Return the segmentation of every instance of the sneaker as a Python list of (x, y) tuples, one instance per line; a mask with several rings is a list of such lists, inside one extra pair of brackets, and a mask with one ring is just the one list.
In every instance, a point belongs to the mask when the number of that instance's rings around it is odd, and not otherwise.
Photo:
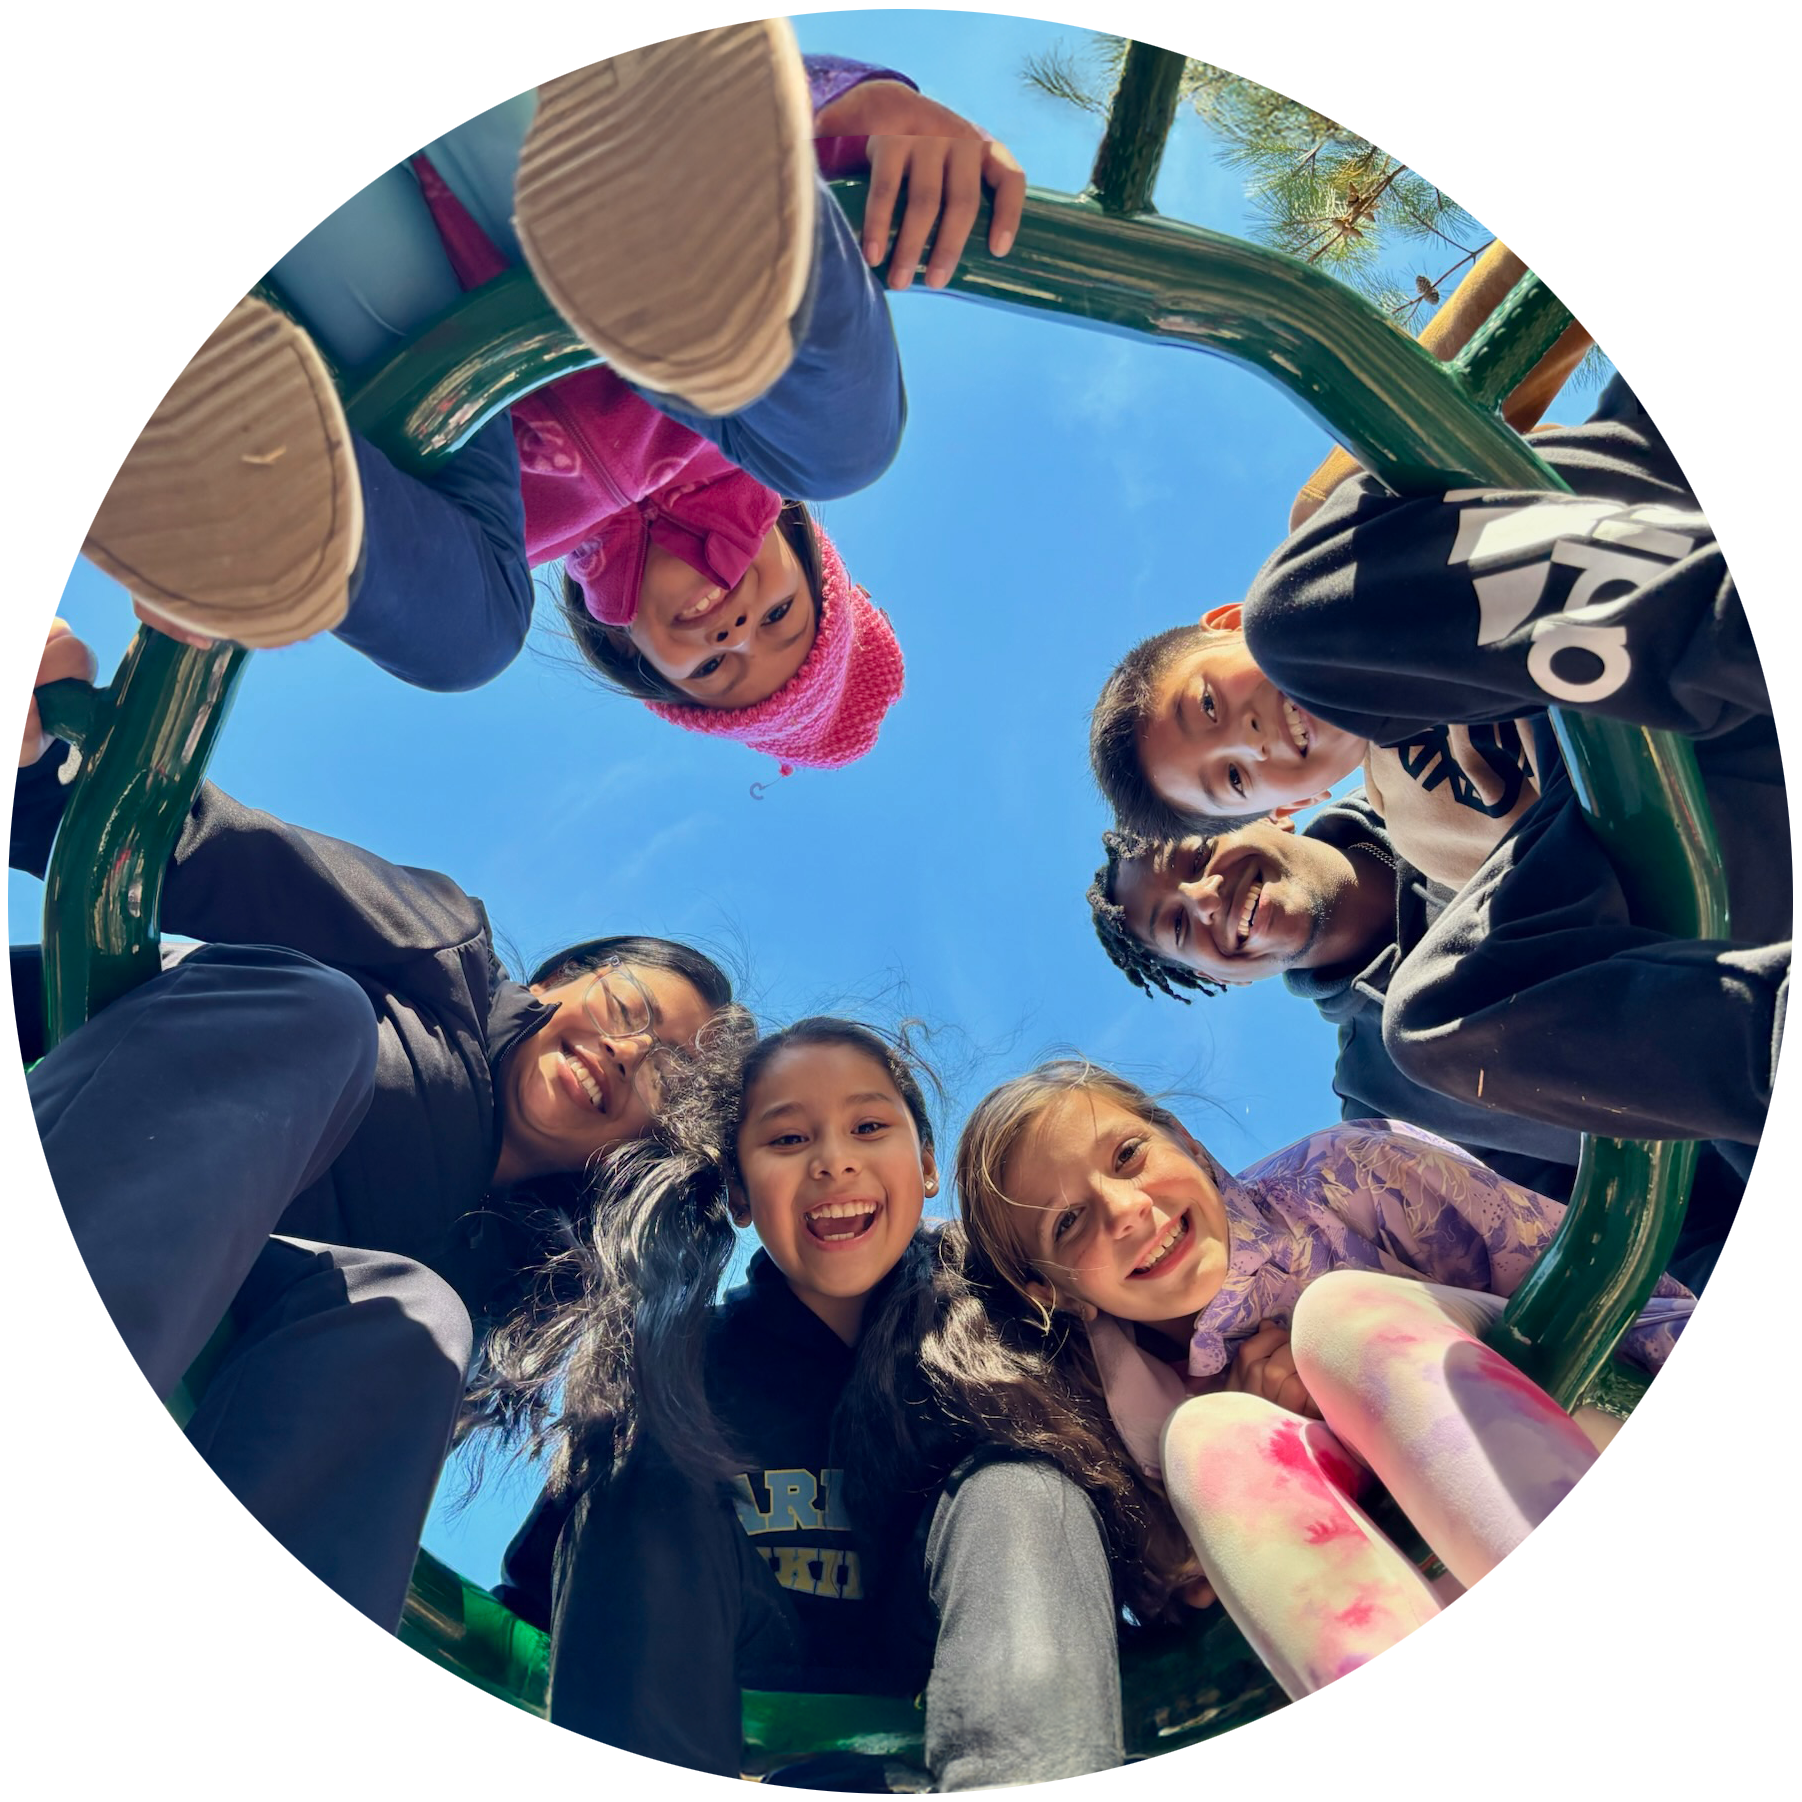
[(249, 298), (234, 308), (175, 382), (138, 438), (104, 500), (84, 546), (84, 555), (128, 589), (145, 612), (204, 636), (258, 648), (289, 644), (339, 624), (348, 610), (350, 581), (362, 541), (362, 494), (349, 429), (328, 370), (305, 331), (263, 301)]
[(789, 324), (805, 297), (812, 257), (816, 192), (811, 101), (805, 71), (787, 21), (770, 20), (716, 29), (621, 55), (544, 84), (522, 155), (515, 189), (516, 225), (525, 256), (543, 291), (582, 338), (626, 378), (712, 415), (738, 412), (774, 384), (795, 354)]
[(151, 134), (140, 124), (127, 124), (121, 119), (79, 119), (73, 124), (55, 124), (9, 143), (5, 155), (5, 266), (9, 275)]

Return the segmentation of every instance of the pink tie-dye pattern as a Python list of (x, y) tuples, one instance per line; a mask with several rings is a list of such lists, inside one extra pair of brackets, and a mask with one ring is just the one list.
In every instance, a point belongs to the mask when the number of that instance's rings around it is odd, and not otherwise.
[(1468, 1587), (1494, 1568), (1562, 1500), (1597, 1455), (1588, 1437), (1544, 1391), (1477, 1337), (1486, 1311), (1476, 1298), (1433, 1286), (1349, 1271), (1323, 1278), (1300, 1300), (1293, 1325), (1292, 1349), (1308, 1390), (1341, 1439), (1370, 1466), (1462, 1585)]
[(1168, 1494), (1221, 1601), (1291, 1696), (1310, 1693), (1394, 1643), (1440, 1609), (1423, 1577), (1352, 1501), (1365, 1466), (1376, 1475), (1464, 1588), (1483, 1577), (1563, 1500), (1597, 1455), (1588, 1439), (1552, 1399), (1475, 1336), (1492, 1310), (1484, 1297), (1385, 1274), (1346, 1270), (1315, 1280), (1295, 1309), (1292, 1343), (1297, 1369), (1326, 1422), (1305, 1421), (1251, 1395), (1222, 1393), (1194, 1398), (1171, 1416), (1161, 1456)]
[(1290, 1696), (1308, 1694), (1368, 1660), (1438, 1613), (1439, 1605), (1423, 1578), (1350, 1499), (1358, 1469), (1327, 1427), (1284, 1412), (1254, 1395), (1221, 1393), (1190, 1400), (1173, 1416), (1163, 1440), (1163, 1462), (1169, 1496), (1223, 1605)]
[[(1449, 1144), (1394, 1122), (1329, 1127), (1220, 1183), (1230, 1234), (1228, 1279), (1194, 1324), (1190, 1382), (1216, 1379), (1241, 1341), (1268, 1319), (1295, 1324), (1297, 1364), (1329, 1423), (1370, 1462), (1471, 1595), (1470, 1780), (1475, 1788), (1526, 1788), (1538, 1760), (1531, 1720), (1533, 1625), (1508, 1587), (1508, 1569), (1596, 1459), (1588, 1437), (1553, 1400), (1478, 1338), (1554, 1237), (1565, 1209), (1511, 1184)], [(1190, 1455), (1179, 1477), (1165, 1463), (1169, 1492), (1213, 1581), (1244, 1629), (1310, 1694), (1349, 1694), (1332, 1676), (1343, 1625), (1371, 1623), (1352, 1587), (1303, 1618), (1292, 1618), (1280, 1592), (1355, 1531), (1343, 1513), (1291, 1518), (1254, 1487), (1215, 1501), (1259, 1527), (1281, 1518), (1279, 1544), (1239, 1540), (1182, 1488), (1202, 1483), (1198, 1459)], [(1716, 1755), (1703, 1738), (1685, 1742), (1673, 1694), (1694, 1694), (1700, 1642), (1746, 1712), (1740, 1749), (1753, 1776), (1789, 1767), (1769, 1729), (1779, 1717), (1743, 1658), (1720, 1656), (1729, 1639), (1698, 1626), (1619, 1706), (1640, 1709), (1684, 1770), (1706, 1773)], [(1654, 1792), (1681, 1788), (1678, 1778), (1611, 1718), (1561, 1763), (1587, 1783), (1606, 1777)], [(1271, 1562), (1268, 1586), (1222, 1586), (1215, 1557)], [(1688, 1290), (1663, 1277), (1637, 1337), (1658, 1331), (1658, 1311)], [(1753, 1606), (1734, 1606), (1735, 1621), (1759, 1612), (1775, 1641), (1777, 1608), (1761, 1590)], [(1109, 1380), (1107, 1401), (1125, 1432), (1130, 1405), (1127, 1387)], [(1334, 1761), (1340, 1753), (1297, 1740), (1297, 1756)], [(1173, 1416), (1174, 1427), (1223, 1397), (1200, 1397)], [(1774, 1662), (1789, 1682), (1788, 1630)], [(1209, 1439), (1209, 1456), (1236, 1470), (1237, 1461)], [(1318, 1361), (1342, 1362), (1338, 1386)], [(1334, 1767), (1349, 1778), (1363, 1752)]]

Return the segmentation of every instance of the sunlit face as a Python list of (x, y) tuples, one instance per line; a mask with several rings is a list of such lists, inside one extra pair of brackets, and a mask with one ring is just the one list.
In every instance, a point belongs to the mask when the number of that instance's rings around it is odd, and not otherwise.
[(665, 1047), (690, 1048), (712, 1011), (695, 986), (674, 972), (642, 964), (620, 964), (585, 973), (552, 987), (534, 985), (534, 992), (555, 1011), (509, 1055), (500, 1073), (499, 1096), (503, 1121), (503, 1169), (514, 1180), (561, 1171), (579, 1171), (601, 1150), (643, 1135), (650, 1128), (662, 1095), (658, 1072)]
[(1325, 796), (1333, 784), (1360, 767), (1368, 742), (1318, 720), (1282, 695), (1253, 662), (1243, 636), (1236, 631), (1174, 657), (1158, 680), (1137, 739), (1146, 782), (1178, 814), (1206, 819), (1227, 819), (1291, 808)]
[(799, 670), (813, 644), (817, 630), (818, 608), (799, 558), (779, 527), (772, 527), (738, 585), (727, 591), (660, 545), (649, 545), (637, 613), (628, 631), (643, 660), (698, 705), (722, 709), (742, 709), (769, 698)]
[(1025, 1129), (1000, 1171), (1019, 1247), (1047, 1285), (1046, 1300), (1067, 1306), (1080, 1301), (1105, 1314), (1162, 1328), (1185, 1338), (1195, 1316), (1219, 1290), (1228, 1269), (1229, 1227), (1217, 1187), (1192, 1140), (1182, 1144), (1099, 1092), (1078, 1089), (1056, 1096)]
[(848, 1341), (856, 1337), (866, 1296), (894, 1269), (920, 1223), (927, 1182), (937, 1182), (933, 1158), (885, 1066), (854, 1045), (796, 1044), (775, 1053), (748, 1091), (737, 1145), (740, 1182), (757, 1237), (799, 1298)]
[(1124, 909), (1128, 933), (1161, 956), (1224, 984), (1241, 984), (1332, 959), (1334, 907), (1358, 876), (1347, 856), (1332, 846), (1261, 821), (1213, 838), (1194, 837), (1159, 846), (1144, 856), (1122, 859), (1113, 884), (1114, 898)]

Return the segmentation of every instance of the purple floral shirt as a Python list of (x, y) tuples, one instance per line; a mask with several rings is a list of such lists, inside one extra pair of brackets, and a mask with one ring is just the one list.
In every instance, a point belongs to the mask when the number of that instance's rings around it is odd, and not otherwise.
[[(1381, 1271), (1500, 1296), (1510, 1296), (1550, 1242), (1564, 1213), (1563, 1205), (1509, 1182), (1456, 1147), (1399, 1121), (1353, 1121), (1310, 1135), (1221, 1182), (1230, 1233), (1228, 1273), (1220, 1290), (1197, 1317), (1189, 1357), (1190, 1380), (1211, 1380), (1228, 1367), (1236, 1347), (1267, 1320), (1287, 1326), (1302, 1288), (1329, 1271), (1348, 1268)], [(1660, 1277), (1650, 1302), (1621, 1341), (1620, 1352), (1650, 1371), (1661, 1367), (1695, 1301), (1691, 1293), (1669, 1277)]]
[(819, 113), (830, 103), (864, 82), (875, 79), (890, 79), (917, 89), (917, 84), (901, 72), (833, 54), (809, 53), (803, 56), (814, 112)]

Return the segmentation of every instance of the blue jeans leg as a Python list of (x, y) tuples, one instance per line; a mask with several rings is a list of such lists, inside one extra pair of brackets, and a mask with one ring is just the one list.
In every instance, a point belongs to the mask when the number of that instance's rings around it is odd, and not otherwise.
[(453, 693), (478, 687), (497, 676), (518, 655), (530, 628), (534, 594), (525, 548), (525, 526), (518, 457), (509, 417), (494, 418), (426, 480), (405, 474), (359, 435), (354, 442), (366, 505), (363, 558), (353, 585), (351, 609), (334, 635), (403, 681), (430, 690)]
[(807, 298), (795, 320), (796, 358), (772, 389), (740, 414), (720, 418), (694, 413), (669, 396), (646, 395), (658, 408), (715, 444), (738, 466), (787, 499), (821, 501), (848, 496), (875, 481), (888, 467), (898, 450), (906, 418), (906, 402), (898, 349), (884, 293), (865, 261), (856, 235), (822, 180), (818, 199), (814, 266)]

